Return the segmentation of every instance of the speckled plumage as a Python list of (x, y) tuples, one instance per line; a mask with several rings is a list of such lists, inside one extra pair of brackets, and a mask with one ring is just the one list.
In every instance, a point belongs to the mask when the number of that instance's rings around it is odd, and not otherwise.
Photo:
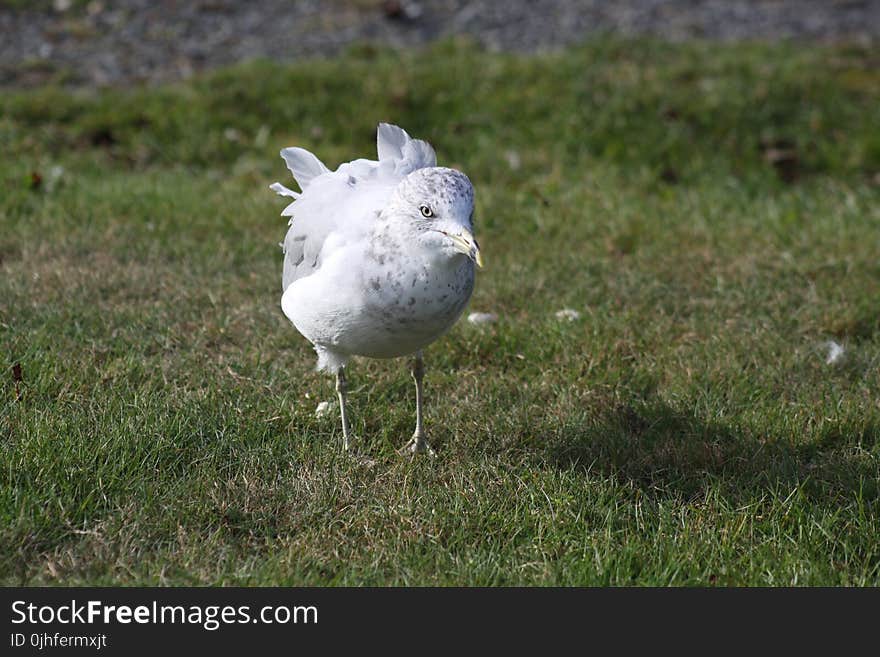
[(360, 159), (344, 164), (332, 173), (312, 154), (301, 149), (286, 149), (281, 153), (303, 190), (298, 194), (275, 182), (271, 189), (295, 199), (282, 213), (292, 219), (283, 245), (284, 255), (282, 309), (300, 333), (312, 342), (318, 355), (318, 369), (340, 374), (353, 355), (377, 358), (391, 358), (416, 354), (447, 331), (461, 315), (473, 291), (479, 249), (472, 235), (474, 195), (470, 180), (460, 171), (437, 166), (434, 152), (428, 144), (414, 139), (395, 126), (380, 123), (377, 140), (379, 161)]

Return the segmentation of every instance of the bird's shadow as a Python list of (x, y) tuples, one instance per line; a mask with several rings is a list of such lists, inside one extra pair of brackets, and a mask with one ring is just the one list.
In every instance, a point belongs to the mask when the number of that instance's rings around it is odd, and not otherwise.
[(639, 488), (646, 495), (658, 498), (701, 499), (710, 488), (721, 491), (730, 504), (746, 503), (769, 493), (774, 494), (797, 490), (818, 505), (834, 506), (859, 496), (864, 501), (880, 501), (880, 482), (877, 465), (869, 453), (880, 437), (880, 426), (838, 426), (824, 431), (809, 441), (796, 441), (786, 437), (761, 434), (701, 418), (697, 413), (684, 412), (655, 397), (644, 400), (616, 404), (592, 414), (582, 422), (553, 428), (542, 456), (543, 463), (559, 469), (612, 477), (621, 483)]

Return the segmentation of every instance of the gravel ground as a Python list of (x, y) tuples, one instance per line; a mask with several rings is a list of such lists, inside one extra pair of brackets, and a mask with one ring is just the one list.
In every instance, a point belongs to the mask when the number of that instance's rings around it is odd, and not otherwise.
[(117, 0), (34, 0), (0, 0), (0, 85), (33, 85), (57, 78), (75, 84), (107, 85), (185, 78), (202, 69), (258, 57), (287, 60), (336, 53), (355, 42), (375, 41), (403, 48), (454, 35), (468, 35), (489, 48), (530, 52), (553, 49), (581, 41), (595, 34), (653, 35), (674, 40), (697, 37), (724, 40), (757, 39), (794, 39), (824, 42), (840, 40), (876, 44), (880, 35), (880, 0), (553, 0), (298, 0)]

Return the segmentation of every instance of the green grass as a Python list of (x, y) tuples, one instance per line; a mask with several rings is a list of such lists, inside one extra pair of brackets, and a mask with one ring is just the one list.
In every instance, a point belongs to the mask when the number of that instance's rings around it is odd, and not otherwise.
[[(340, 59), (283, 66), (260, 61), (175, 86), (111, 91), (5, 90), (0, 101), (0, 580), (9, 584), (399, 584), (880, 585), (880, 130), (880, 75), (876, 49), (598, 41), (562, 54), (529, 58), (484, 53), (464, 43), (446, 43), (424, 52), (396, 55), (363, 47)], [(427, 351), (429, 435), (440, 458), (409, 461), (395, 455), (413, 428), (413, 387), (403, 361), (358, 361), (349, 374), (354, 428), (372, 465), (342, 453), (338, 417), (315, 418), (316, 404), (333, 398), (332, 381), (314, 372), (314, 353), (279, 312), (283, 202), (266, 185), (288, 177), (277, 151), (293, 143), (313, 149), (329, 164), (372, 153), (375, 124), (390, 120), (433, 142), (442, 163), (465, 169), (477, 188), (477, 231), (486, 259), (470, 309), (498, 313), (500, 322), (483, 328), (463, 323)], [(827, 366), (824, 342), (845, 345), (844, 362)], [(582, 312), (569, 324), (553, 317), (564, 306)]]

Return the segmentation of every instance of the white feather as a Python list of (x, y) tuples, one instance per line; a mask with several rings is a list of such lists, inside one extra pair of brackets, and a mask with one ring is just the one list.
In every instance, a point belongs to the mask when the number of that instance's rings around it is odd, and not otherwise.
[(278, 182), (276, 182), (269, 186), (271, 190), (276, 192), (280, 196), (290, 197), (295, 199), (300, 197), (301, 194), (294, 191), (286, 187)]
[(436, 155), (434, 150), (427, 142), (420, 140), (410, 140), (403, 146), (403, 155), (402, 160), (407, 166), (411, 167), (407, 173), (420, 168), (432, 167), (436, 166)]
[(326, 166), (312, 153), (304, 149), (297, 147), (290, 147), (282, 150), (280, 154), (285, 161), (288, 168), (303, 191), (310, 183), (315, 178), (329, 172)]
[(280, 195), (295, 199), (281, 212), (282, 216), (292, 217), (284, 243), (285, 261), (282, 281), (284, 290), (295, 280), (312, 274), (332, 251), (324, 247), (329, 237), (336, 236), (335, 244), (343, 244), (362, 235), (368, 230), (376, 212), (384, 206), (397, 184), (413, 171), (436, 165), (436, 156), (432, 147), (424, 141), (414, 140), (401, 128), (382, 122), (377, 131), (378, 161), (361, 158), (342, 164), (332, 173), (312, 152), (296, 147), (282, 149), (281, 155), (303, 191), (299, 194), (277, 182), (269, 187)]
[(402, 159), (403, 155), (403, 147), (411, 139), (408, 133), (400, 127), (386, 123), (380, 123), (377, 130), (377, 153), (379, 161), (390, 159)]

